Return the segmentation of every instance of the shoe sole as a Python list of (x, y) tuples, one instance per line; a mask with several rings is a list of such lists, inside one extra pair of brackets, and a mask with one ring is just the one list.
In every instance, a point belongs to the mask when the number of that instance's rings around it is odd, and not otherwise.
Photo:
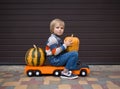
[(77, 79), (78, 77), (79, 76), (71, 77), (60, 76), (60, 78), (65, 79)]

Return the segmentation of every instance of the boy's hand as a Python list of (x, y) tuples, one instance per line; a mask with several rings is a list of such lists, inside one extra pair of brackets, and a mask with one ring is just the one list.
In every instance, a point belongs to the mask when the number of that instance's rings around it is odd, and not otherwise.
[(69, 40), (64, 40), (64, 44), (67, 46), (70, 46), (72, 44), (72, 40), (71, 39)]

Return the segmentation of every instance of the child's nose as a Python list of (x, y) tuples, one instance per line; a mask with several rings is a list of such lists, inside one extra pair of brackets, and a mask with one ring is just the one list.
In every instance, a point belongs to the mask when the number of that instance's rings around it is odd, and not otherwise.
[(58, 29), (61, 30), (61, 28)]

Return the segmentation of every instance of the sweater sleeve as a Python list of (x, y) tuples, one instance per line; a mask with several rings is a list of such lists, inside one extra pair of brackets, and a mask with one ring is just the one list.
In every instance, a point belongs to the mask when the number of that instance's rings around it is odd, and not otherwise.
[(50, 38), (48, 41), (47, 46), (47, 50), (48, 48), (50, 53), (51, 51), (52, 55), (58, 55), (59, 54), (67, 48), (68, 47), (64, 44), (60, 45), (61, 44), (57, 44), (59, 43), (57, 39), (53, 38)]
[(54, 48), (52, 51), (53, 54), (56, 55), (60, 54), (60, 53), (66, 49), (66, 45), (64, 43), (62, 46)]

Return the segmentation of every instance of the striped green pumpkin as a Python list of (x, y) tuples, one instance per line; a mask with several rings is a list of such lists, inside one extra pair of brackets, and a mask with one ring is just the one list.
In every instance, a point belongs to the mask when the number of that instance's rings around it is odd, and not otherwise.
[(44, 51), (40, 48), (35, 45), (34, 46), (33, 44), (34, 48), (30, 48), (26, 53), (25, 58), (26, 64), (30, 66), (42, 66), (44, 64), (45, 58)]

